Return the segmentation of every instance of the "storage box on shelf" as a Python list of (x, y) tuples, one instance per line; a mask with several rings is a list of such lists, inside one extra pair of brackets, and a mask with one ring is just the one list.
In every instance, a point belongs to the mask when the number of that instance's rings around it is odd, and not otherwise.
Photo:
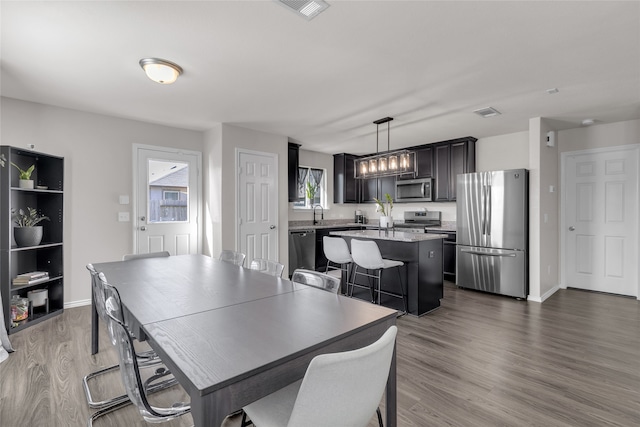
[[(7, 160), (4, 168), (0, 168), (0, 200), (2, 208), (0, 212), (0, 289), (3, 303), (2, 312), (9, 333), (13, 333), (62, 313), (64, 294), (63, 267), (63, 192), (64, 158), (8, 146), (1, 146), (0, 151)], [(19, 247), (14, 240), (14, 225), (11, 214), (12, 210), (25, 209), (29, 207), (34, 209), (41, 215), (47, 216), (50, 220), (39, 223), (43, 226), (43, 238), (39, 245)], [(32, 295), (47, 296), (44, 304), (40, 300), (35, 304), (29, 301), (28, 318), (18, 321), (12, 320), (12, 298), (29, 300), (29, 291), (44, 290), (40, 292), (31, 292)], [(35, 169), (32, 175), (35, 185), (33, 189), (20, 188), (17, 169), (11, 166), (12, 162), (25, 169), (34, 164)], [(38, 272), (47, 273), (47, 276), (41, 276), (32, 280), (16, 280), (18, 276)]]

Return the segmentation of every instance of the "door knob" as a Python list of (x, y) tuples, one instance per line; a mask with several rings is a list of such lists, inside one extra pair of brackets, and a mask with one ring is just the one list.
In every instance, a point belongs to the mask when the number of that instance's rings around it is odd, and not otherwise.
[(575, 227), (574, 226), (570, 226), (569, 229), (569, 231), (574, 231), (575, 229)]
[(141, 221), (145, 221), (146, 219), (146, 217), (145, 216), (141, 216), (140, 219)]
[(141, 226), (140, 229), (142, 231), (146, 231), (146, 226)]
[(277, 227), (275, 225), (271, 225), (270, 228), (270, 229), (274, 229)]

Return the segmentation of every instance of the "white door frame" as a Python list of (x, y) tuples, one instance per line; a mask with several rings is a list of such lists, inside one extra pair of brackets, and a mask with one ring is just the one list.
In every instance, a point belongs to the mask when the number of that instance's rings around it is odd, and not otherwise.
[(132, 160), (133, 181), (132, 202), (132, 213), (131, 230), (133, 237), (133, 252), (137, 252), (138, 242), (138, 238), (136, 230), (137, 226), (137, 218), (139, 217), (138, 196), (138, 175), (137, 171), (138, 163), (138, 153), (139, 149), (144, 149), (158, 151), (166, 153), (183, 154), (193, 155), (197, 157), (197, 174), (198, 186), (196, 194), (197, 198), (197, 211), (196, 215), (197, 229), (197, 252), (202, 253), (202, 205), (202, 153), (198, 151), (188, 150), (177, 148), (133, 143), (132, 147), (133, 151)]
[(235, 249), (239, 251), (241, 238), (240, 233), (240, 199), (239, 195), (240, 191), (239, 179), (240, 169), (240, 157), (242, 153), (268, 157), (272, 158), (274, 162), (275, 174), (276, 178), (274, 184), (275, 185), (276, 201), (275, 206), (277, 222), (275, 245), (275, 251), (279, 256), (279, 234), (279, 183), (278, 179), (279, 175), (278, 162), (278, 155), (275, 153), (265, 152), (241, 148), (236, 148), (235, 151), (235, 219)]
[[(560, 211), (560, 265), (565, 266), (566, 235), (565, 230), (568, 228), (565, 220), (565, 212), (566, 206), (565, 201), (567, 196), (566, 191), (565, 173), (566, 171), (566, 163), (569, 156), (577, 155), (605, 153), (617, 151), (629, 151), (629, 155), (635, 155), (638, 163), (640, 166), (640, 144), (632, 144), (628, 145), (624, 145), (600, 148), (573, 151), (561, 153), (560, 188), (561, 188)], [(560, 283), (559, 287), (563, 289), (567, 289), (565, 267), (560, 268)], [(636, 235), (637, 247), (640, 248), (640, 214), (636, 218), (636, 227), (638, 234)], [(636, 199), (636, 212), (640, 212), (640, 193)], [(640, 279), (637, 284), (638, 288), (637, 299), (640, 300)], [(638, 187), (640, 190), (640, 171), (638, 171)], [(640, 262), (637, 267), (638, 271), (638, 277), (640, 277)]]

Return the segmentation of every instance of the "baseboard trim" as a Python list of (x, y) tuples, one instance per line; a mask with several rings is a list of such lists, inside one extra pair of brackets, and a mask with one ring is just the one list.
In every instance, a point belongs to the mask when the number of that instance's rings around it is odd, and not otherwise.
[(536, 302), (541, 303), (543, 302), (551, 296), (560, 289), (560, 285), (556, 285), (548, 291), (546, 293), (539, 297), (528, 295), (527, 300), (528, 301)]
[(69, 302), (64, 304), (64, 308), (66, 309), (84, 306), (92, 304), (91, 303), (91, 299), (87, 299), (85, 300), (81, 300)]

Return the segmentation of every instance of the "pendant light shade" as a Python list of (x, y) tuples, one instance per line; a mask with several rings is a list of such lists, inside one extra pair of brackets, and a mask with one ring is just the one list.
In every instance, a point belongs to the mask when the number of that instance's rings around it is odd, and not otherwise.
[[(377, 125), (376, 136), (376, 154), (369, 156), (360, 158), (355, 160), (355, 179), (365, 179), (388, 176), (411, 175), (415, 175), (415, 152), (404, 150), (389, 151), (390, 140), (389, 135), (389, 122), (393, 120), (390, 116), (376, 121), (372, 122)], [(384, 153), (378, 153), (378, 147), (379, 125), (387, 122), (388, 127), (387, 131), (388, 141), (388, 151)]]
[(139, 61), (140, 66), (142, 67), (149, 78), (154, 81), (161, 84), (170, 84), (175, 82), (180, 74), (182, 74), (183, 70), (180, 66), (172, 62), (166, 60), (155, 58), (144, 58)]

